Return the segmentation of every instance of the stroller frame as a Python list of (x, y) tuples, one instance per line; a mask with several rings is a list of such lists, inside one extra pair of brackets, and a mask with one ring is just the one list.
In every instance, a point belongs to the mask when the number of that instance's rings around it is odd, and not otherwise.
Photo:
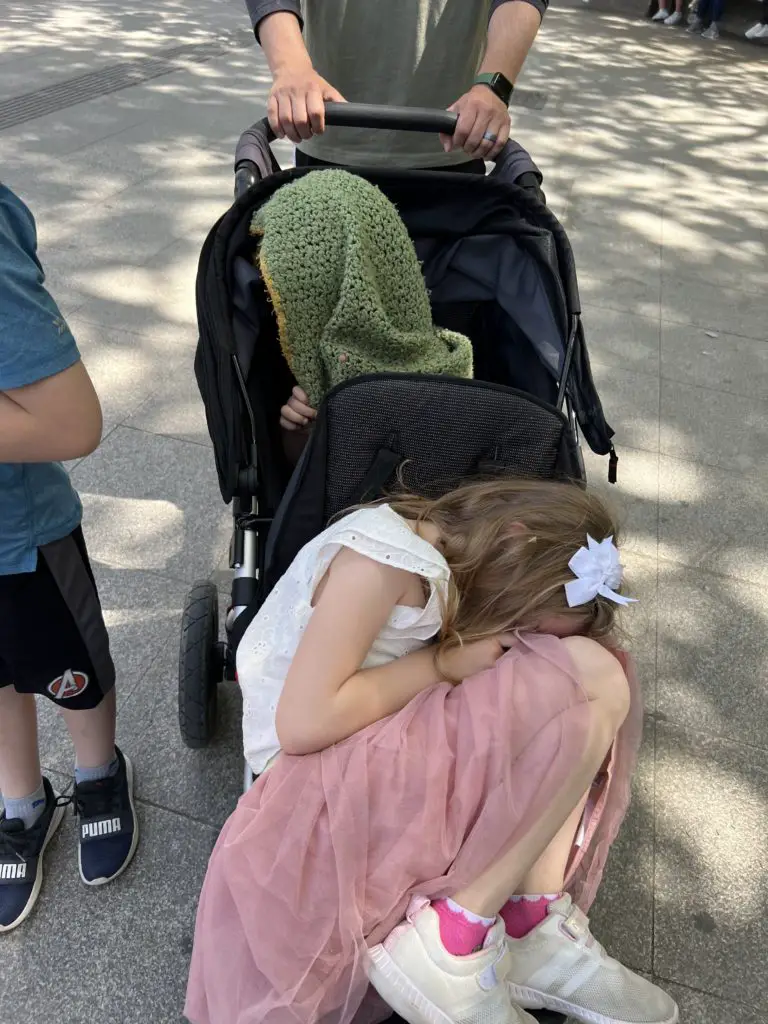
[[(225, 621), (225, 639), (219, 639), (217, 587), (209, 580), (196, 583), (187, 600), (182, 620), (179, 668), (179, 718), (182, 737), (188, 747), (205, 747), (213, 736), (217, 707), (217, 681), (236, 679), (235, 649), (252, 615), (244, 612), (253, 612), (265, 571), (266, 539), (274, 518), (264, 514), (260, 498), (261, 484), (259, 469), (256, 418), (243, 369), (236, 351), (229, 357), (250, 428), (250, 456), (246, 467), (240, 469), (237, 487), (232, 492), (233, 531), (230, 548), (230, 566), (233, 572), (231, 599)], [(325, 120), (329, 125), (452, 133), (458, 119), (456, 113), (420, 108), (385, 107), (363, 104), (327, 103)], [(280, 169), (269, 146), (275, 137), (265, 118), (244, 132), (237, 146), (235, 160), (235, 201)], [(556, 410), (566, 416), (579, 464), (576, 476), (584, 479), (585, 473), (578, 442), (579, 424), (569, 387), (578, 345), (582, 362), (586, 357), (576, 295), (556, 390)], [(514, 181), (521, 196), (527, 196), (537, 210), (546, 212), (559, 232), (564, 233), (544, 205), (540, 173), (522, 146), (509, 141), (495, 161), (495, 173), (505, 171), (505, 180)], [(602, 452), (610, 455), (609, 479), (615, 480), (616, 456), (610, 441), (601, 440)], [(243, 784), (250, 785), (250, 774), (246, 768)], [(602, 421), (608, 440), (612, 432)]]

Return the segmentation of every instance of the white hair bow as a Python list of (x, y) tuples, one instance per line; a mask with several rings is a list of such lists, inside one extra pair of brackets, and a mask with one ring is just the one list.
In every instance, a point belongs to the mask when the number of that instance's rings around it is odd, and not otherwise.
[(580, 548), (569, 562), (569, 567), (577, 578), (565, 584), (566, 598), (569, 607), (576, 607), (587, 603), (600, 595), (620, 605), (626, 605), (636, 600), (616, 593), (616, 589), (621, 585), (623, 573), (618, 550), (611, 535), (599, 543), (587, 534), (588, 545)]

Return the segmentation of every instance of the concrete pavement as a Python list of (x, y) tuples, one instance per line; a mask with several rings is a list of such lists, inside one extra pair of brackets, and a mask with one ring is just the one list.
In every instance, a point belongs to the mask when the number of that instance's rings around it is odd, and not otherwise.
[[(606, 411), (618, 432), (620, 483), (615, 495), (627, 512), (627, 564), (641, 602), (628, 624), (646, 684), (647, 723), (632, 812), (616, 849), (594, 917), (595, 930), (611, 951), (673, 989), (689, 1024), (758, 1024), (768, 1011), (765, 914), (768, 897), (768, 628), (766, 510), (768, 503), (768, 146), (765, 53), (747, 45), (710, 45), (623, 15), (561, 0), (551, 10), (521, 85), (547, 95), (541, 110), (514, 107), (514, 132), (542, 166), (550, 204), (567, 228), (575, 249), (589, 346)], [(159, 0), (136, 6), (111, 0), (56, 5), (0, 0), (0, 162), (3, 180), (25, 197), (37, 215), (51, 288), (67, 314), (103, 400), (106, 421), (103, 447), (73, 468), (119, 671), (120, 741), (136, 762), (143, 841), (131, 872), (104, 891), (86, 891), (77, 878), (71, 818), (50, 850), (44, 895), (32, 920), (1, 943), (0, 1024), (179, 1023), (197, 897), (209, 851), (240, 790), (237, 693), (225, 686), (220, 736), (210, 751), (190, 752), (179, 741), (175, 712), (176, 635), (186, 589), (200, 575), (223, 582), (228, 528), (191, 365), (196, 341), (193, 280), (202, 239), (230, 201), (232, 152), (239, 132), (262, 113), (268, 78), (238, 2)], [(45, 764), (63, 785), (72, 757), (61, 724), (44, 708), (41, 740)], [(594, 483), (604, 487), (605, 464), (587, 459)]]

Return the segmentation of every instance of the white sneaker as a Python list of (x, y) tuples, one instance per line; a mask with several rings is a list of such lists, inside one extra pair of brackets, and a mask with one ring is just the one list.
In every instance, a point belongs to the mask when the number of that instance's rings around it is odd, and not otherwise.
[(745, 33), (747, 39), (753, 40), (756, 39), (768, 39), (768, 23), (761, 23), (756, 24)]
[(535, 1019), (512, 1003), (506, 981), (511, 958), (506, 946), (504, 925), (500, 918), (489, 931), (482, 950), (468, 956), (456, 957), (446, 951), (440, 939), (438, 915), (425, 900), (413, 900), (405, 922), (397, 927), (383, 943), (370, 949), (369, 980), (378, 993), (395, 1012), (410, 1024), (536, 1024)]
[(660, 8), (653, 16), (651, 20), (654, 22), (658, 22), (665, 21), (669, 16), (669, 12), (664, 8)]
[(686, 31), (692, 34), (701, 32), (703, 27), (703, 20), (695, 15), (693, 17), (689, 17)]
[(681, 23), (683, 19), (682, 12), (675, 11), (664, 20), (664, 24), (667, 26), (675, 26)]
[(712, 22), (708, 28), (701, 33), (701, 38), (713, 41), (718, 40), (720, 37), (719, 29), (716, 23)]
[(570, 896), (566, 895), (549, 905), (547, 918), (522, 939), (506, 938), (512, 961), (509, 978), (512, 999), (528, 1009), (544, 1008), (564, 1014), (587, 1024), (677, 1024), (678, 1009), (674, 1001), (658, 987), (632, 972), (607, 954), (591, 934), (587, 917), (573, 905)]

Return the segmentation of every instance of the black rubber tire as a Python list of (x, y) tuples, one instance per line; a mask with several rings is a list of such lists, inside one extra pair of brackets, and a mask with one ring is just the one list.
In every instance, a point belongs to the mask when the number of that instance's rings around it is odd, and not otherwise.
[(215, 734), (220, 661), (217, 645), (218, 637), (218, 591), (211, 581), (200, 581), (194, 585), (187, 598), (182, 618), (179, 660), (178, 699), (179, 723), (182, 740), (190, 748), (197, 749), (207, 746)]

